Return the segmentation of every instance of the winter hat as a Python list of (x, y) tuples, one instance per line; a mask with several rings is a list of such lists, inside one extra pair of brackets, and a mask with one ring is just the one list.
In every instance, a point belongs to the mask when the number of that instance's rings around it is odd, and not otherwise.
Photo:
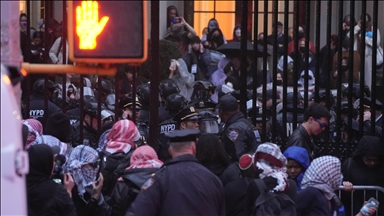
[(25, 149), (28, 149), (36, 139), (37, 138), (41, 136), (42, 136), (43, 132), (42, 124), (38, 120), (34, 119), (27, 119), (22, 121), (24, 125), (26, 125), (28, 128), (29, 133), (27, 137), (27, 140), (25, 145)]
[(277, 179), (277, 186), (271, 191), (286, 191), (288, 188), (288, 182), (287, 178), (288, 176), (286, 172), (286, 165), (287, 161), (285, 157), (282, 153), (279, 146), (273, 143), (264, 143), (259, 145), (255, 153), (255, 157), (254, 161), (256, 168), (263, 171), (259, 175), (261, 179), (262, 179), (268, 176), (272, 177)]
[(118, 152), (128, 153), (130, 150), (136, 146), (135, 141), (139, 140), (140, 138), (140, 134), (135, 124), (135, 123), (130, 120), (118, 120), (113, 126), (107, 137), (108, 142), (107, 143), (106, 147), (106, 151), (112, 154)]
[(68, 137), (71, 131), (71, 126), (69, 117), (66, 113), (58, 112), (53, 114), (47, 119), (47, 120), (44, 133), (45, 135), (49, 135), (53, 136), (57, 138), (62, 142), (67, 142)]
[(240, 170), (246, 170), (250, 168), (254, 162), (254, 158), (253, 155), (249, 154), (245, 154), (241, 156), (239, 160), (239, 166)]

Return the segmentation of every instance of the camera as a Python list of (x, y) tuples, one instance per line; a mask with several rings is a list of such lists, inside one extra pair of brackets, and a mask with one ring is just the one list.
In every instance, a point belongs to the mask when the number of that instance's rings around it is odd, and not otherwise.
[(59, 184), (63, 184), (64, 179), (63, 170), (63, 165), (64, 165), (66, 161), (66, 157), (63, 155), (58, 154), (58, 155), (55, 156), (55, 165), (53, 173), (51, 177), (53, 181), (54, 181)]

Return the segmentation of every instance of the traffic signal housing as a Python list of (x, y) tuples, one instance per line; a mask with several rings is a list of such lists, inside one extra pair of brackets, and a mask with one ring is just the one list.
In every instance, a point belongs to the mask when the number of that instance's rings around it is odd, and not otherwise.
[(147, 28), (147, 5), (146, 1), (68, 1), (68, 30), (69, 58), (73, 61), (79, 63), (124, 63), (139, 64), (143, 62), (147, 59), (147, 41), (148, 37)]

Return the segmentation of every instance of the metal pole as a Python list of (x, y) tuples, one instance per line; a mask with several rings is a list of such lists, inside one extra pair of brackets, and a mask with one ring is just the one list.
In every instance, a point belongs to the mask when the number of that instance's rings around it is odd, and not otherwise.
[(149, 129), (150, 127), (149, 136), (149, 144), (157, 151), (158, 126), (159, 122), (158, 117), (158, 112), (159, 102), (158, 98), (159, 92), (159, 60), (159, 1), (151, 1), (151, 36), (150, 34), (151, 40), (151, 58), (150, 60), (151, 70), (150, 91), (151, 95), (150, 99), (151, 103), (150, 110), (150, 116)]
[[(361, 25), (361, 29), (360, 34), (355, 35), (360, 38), (360, 47), (358, 47), (360, 54), (360, 60), (361, 58), (360, 65), (360, 93), (359, 97), (360, 99), (359, 120), (359, 137), (362, 137), (364, 132), (364, 122), (363, 118), (364, 112), (364, 107), (363, 103), (364, 99), (364, 91), (363, 91), (365, 84), (365, 73), (369, 73), (371, 71), (365, 71), (365, 48), (366, 42), (365, 44), (366, 24), (366, 16), (365, 18), (366, 12), (366, 1), (362, 1), (362, 15), (361, 19), (363, 19)], [(371, 89), (370, 87), (371, 91), (372, 93), (372, 87)], [(359, 38), (356, 39), (359, 40)]]
[(241, 82), (240, 95), (240, 110), (244, 115), (246, 118), (247, 114), (247, 109), (246, 105), (247, 97), (247, 80), (246, 82), (247, 74), (247, 29), (248, 21), (247, 23), (248, 15), (248, 1), (246, 0), (242, 0), (242, 9), (241, 30), (241, 43), (240, 41), (241, 49), (241, 74), (240, 78)]
[[(253, 36), (254, 34), (253, 43), (254, 41), (253, 48), (254, 52), (253, 53), (253, 61), (257, 70), (258, 66), (258, 63), (257, 65), (258, 59), (257, 43), (258, 27), (258, 23), (259, 21), (258, 16), (258, 12), (259, 8), (258, 7), (258, 3), (254, 2), (253, 4), (254, 8), (254, 12), (253, 14), (254, 18), (253, 27)], [(256, 125), (256, 117), (258, 110), (256, 109), (257, 101), (257, 87), (256, 84), (253, 88), (252, 107), (252, 121), (253, 125)], [(253, 81), (259, 80), (257, 74), (259, 73), (253, 73)]]

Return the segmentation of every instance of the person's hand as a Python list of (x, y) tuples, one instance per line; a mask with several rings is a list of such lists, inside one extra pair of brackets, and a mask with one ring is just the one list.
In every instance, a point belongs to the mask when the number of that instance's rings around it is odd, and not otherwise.
[(183, 17), (179, 17), (180, 21), (180, 22), (182, 25), (186, 25), (186, 22), (184, 18)]
[(203, 53), (204, 52), (204, 48), (202, 44), (200, 42), (200, 53)]
[(76, 100), (75, 94), (72, 93), (72, 95), (71, 93), (69, 98), (74, 100), (75, 98)]
[(333, 75), (336, 79), (338, 75), (338, 73), (337, 69), (333, 74)]
[(64, 179), (63, 185), (67, 192), (69, 193), (70, 197), (72, 197), (72, 193), (71, 192), (75, 184), (73, 179), (70, 173), (66, 173), (65, 172), (64, 177), (63, 181)]
[(344, 190), (350, 192), (350, 191), (354, 191), (353, 188), (353, 184), (351, 182), (347, 181), (343, 181)]
[(93, 181), (92, 188), (93, 186), (93, 191), (92, 198), (95, 198), (93, 199), (99, 200), (101, 193), (101, 192), (103, 185), (103, 176), (100, 172), (99, 177), (99, 179), (94, 182)]
[(363, 116), (363, 120), (364, 122), (370, 120), (371, 120), (371, 112), (369, 111), (365, 111)]
[[(378, 209), (378, 207), (371, 207), (368, 209), (369, 215), (373, 215)], [(363, 216), (365, 215), (361, 212), (360, 212), (355, 216)], [(368, 201), (364, 201), (364, 206), (367, 202)]]
[(177, 60), (173, 59), (172, 58), (171, 63), (169, 68), (171, 72), (174, 72), (176, 69), (176, 61)]
[(132, 115), (132, 114), (131, 110), (127, 109), (125, 110), (124, 110), (122, 114), (122, 118), (127, 119), (131, 119)]
[(91, 50), (95, 49), (97, 44), (96, 41), (96, 37), (101, 33), (108, 22), (110, 17), (104, 16), (99, 22), (99, 18), (98, 3), (95, 1), (83, 1), (81, 5), (76, 8), (76, 32), (80, 40), (79, 47), (82, 50)]

